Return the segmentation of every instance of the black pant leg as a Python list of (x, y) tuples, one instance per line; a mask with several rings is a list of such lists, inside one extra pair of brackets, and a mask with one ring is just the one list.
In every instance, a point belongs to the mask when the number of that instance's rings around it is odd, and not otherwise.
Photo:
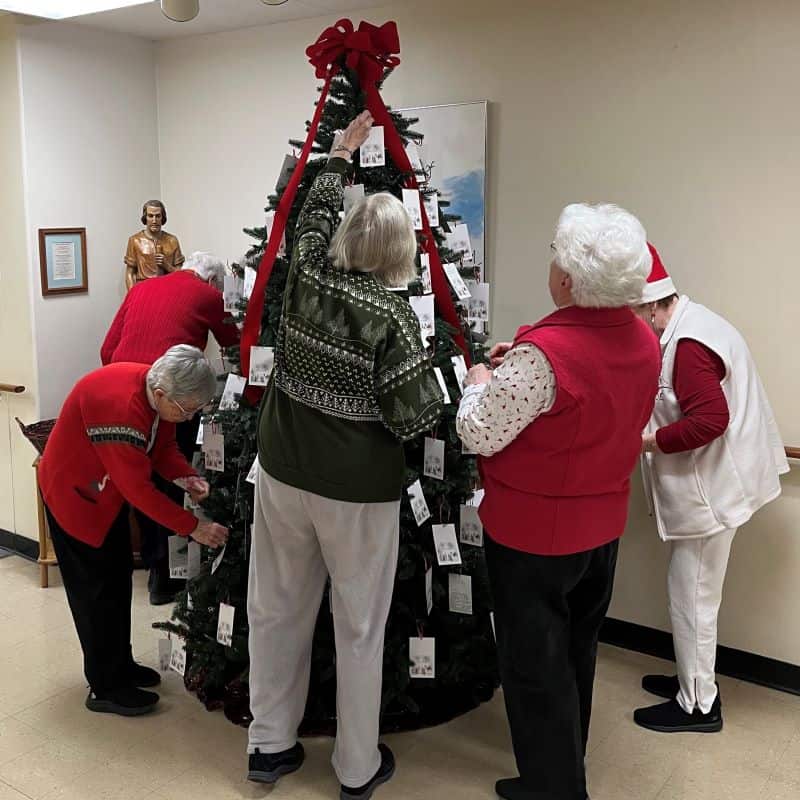
[(571, 659), (575, 668), (580, 710), (583, 751), (585, 755), (589, 732), (599, 633), (611, 600), (618, 552), (618, 540), (591, 551), (591, 560), (586, 574), (567, 597), (572, 621)]
[(575, 668), (571, 659), (571, 620), (567, 596), (581, 578), (591, 557), (585, 554), (551, 557), (538, 556), (504, 547), (486, 535), (485, 540), (486, 558), (495, 607), (495, 618), (500, 672), (516, 760), (522, 781), (532, 800), (584, 800), (586, 793), (579, 696)]
[(105, 637), (107, 641), (114, 642), (113, 653), (109, 660), (114, 663), (113, 669), (122, 670), (132, 662), (131, 639), (131, 616), (133, 560), (129, 519), (126, 506), (112, 525), (103, 545), (107, 562), (107, 580), (104, 586), (103, 603), (109, 608), (105, 618)]

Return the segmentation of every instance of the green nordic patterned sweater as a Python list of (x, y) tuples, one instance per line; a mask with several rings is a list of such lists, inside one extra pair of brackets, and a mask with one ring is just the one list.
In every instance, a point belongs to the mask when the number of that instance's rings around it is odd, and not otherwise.
[(442, 408), (442, 395), (421, 340), (419, 322), (407, 301), (384, 288), (369, 273), (347, 272), (334, 268), (328, 258), (329, 244), (338, 224), (344, 189), (343, 178), (350, 166), (344, 159), (333, 158), (314, 182), (298, 220), (279, 330), (273, 374), (262, 406), (259, 423), (259, 457), (262, 468), (277, 480), (326, 497), (349, 502), (386, 502), (400, 499), (405, 467), (402, 443), (435, 425)]

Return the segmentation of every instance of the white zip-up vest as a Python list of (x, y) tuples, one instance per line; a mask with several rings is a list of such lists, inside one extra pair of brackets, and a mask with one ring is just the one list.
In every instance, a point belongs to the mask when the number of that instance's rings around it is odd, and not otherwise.
[(724, 363), (725, 373), (721, 386), (728, 404), (730, 420), (726, 432), (708, 444), (694, 450), (671, 454), (647, 453), (644, 462), (645, 486), (650, 495), (662, 540), (704, 537), (742, 526), (761, 507), (779, 496), (781, 489), (779, 476), (789, 469), (778, 427), (749, 348), (740, 333), (729, 322), (683, 295), (679, 301), (668, 326), (661, 337), (662, 367), (655, 407), (647, 431), (651, 433), (683, 418), (673, 386), (673, 373), (677, 345), (681, 339), (694, 339), (715, 352)]

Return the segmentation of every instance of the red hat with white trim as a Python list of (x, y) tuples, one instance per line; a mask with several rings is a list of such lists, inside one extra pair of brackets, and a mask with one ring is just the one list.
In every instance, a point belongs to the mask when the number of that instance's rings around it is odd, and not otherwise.
[(651, 303), (671, 296), (678, 293), (671, 278), (668, 274), (655, 247), (648, 242), (648, 247), (652, 257), (652, 268), (643, 292), (641, 303), (644, 304)]

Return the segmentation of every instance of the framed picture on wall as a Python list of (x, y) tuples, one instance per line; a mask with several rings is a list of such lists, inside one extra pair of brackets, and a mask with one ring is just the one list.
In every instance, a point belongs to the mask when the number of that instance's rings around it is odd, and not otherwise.
[(77, 293), (86, 293), (88, 289), (88, 279), (86, 253), (86, 228), (53, 228), (39, 230), (39, 247), (42, 295), (48, 296)]

